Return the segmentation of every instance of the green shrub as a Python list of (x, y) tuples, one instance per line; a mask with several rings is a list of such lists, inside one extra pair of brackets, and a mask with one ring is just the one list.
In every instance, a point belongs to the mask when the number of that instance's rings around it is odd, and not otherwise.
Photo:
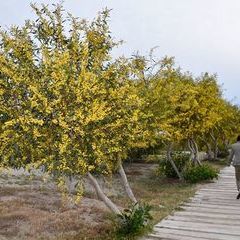
[(149, 223), (152, 218), (151, 213), (150, 215), (151, 206), (147, 204), (142, 204), (136, 203), (129, 208), (123, 210), (122, 214), (118, 215), (117, 222), (117, 235), (119, 239), (130, 239), (135, 236), (136, 236), (149, 226)]
[(199, 165), (188, 164), (185, 169), (183, 175), (185, 180), (191, 183), (195, 183), (207, 180), (211, 180), (218, 177), (218, 170), (207, 164)]
[[(166, 155), (164, 158), (159, 161), (159, 166), (158, 171), (160, 174), (164, 174), (166, 177), (173, 178), (178, 178), (177, 174), (169, 161), (168, 162)], [(172, 155), (172, 159), (174, 162), (180, 173), (181, 172), (182, 172), (185, 166), (189, 161), (190, 155), (189, 153), (178, 152), (174, 152)]]
[(158, 148), (157, 146), (151, 147), (151, 146), (147, 148), (133, 148), (129, 150), (127, 154), (127, 158), (126, 161), (129, 162), (141, 162), (145, 161), (146, 156), (151, 155), (156, 155), (158, 152)]
[(218, 158), (223, 159), (228, 157), (229, 155), (229, 153), (227, 149), (220, 149), (220, 150), (217, 155)]
[(144, 161), (144, 162), (149, 163), (157, 163), (161, 160), (162, 156), (157, 154), (153, 154), (155, 155), (143, 155), (142, 157)]

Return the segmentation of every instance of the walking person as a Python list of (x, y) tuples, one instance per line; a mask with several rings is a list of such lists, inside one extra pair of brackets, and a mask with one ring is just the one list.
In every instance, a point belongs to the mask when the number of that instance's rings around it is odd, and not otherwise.
[(229, 158), (229, 166), (230, 166), (232, 162), (232, 164), (235, 168), (235, 174), (237, 187), (239, 194), (238, 192), (237, 199), (239, 199), (240, 197), (240, 134), (237, 138), (237, 142), (232, 145), (231, 146), (231, 152)]

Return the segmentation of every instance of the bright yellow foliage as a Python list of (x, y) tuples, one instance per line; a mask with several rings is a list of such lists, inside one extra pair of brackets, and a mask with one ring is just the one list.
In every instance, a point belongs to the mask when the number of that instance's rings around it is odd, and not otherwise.
[(67, 18), (63, 17), (62, 7), (58, 5), (52, 12), (45, 6), (41, 8), (32, 5), (37, 17), (37, 21), (27, 21), (22, 28), (13, 27), (7, 32), (1, 31), (0, 66), (0, 119), (1, 123), (0, 134), (1, 142), (0, 149), (2, 165), (24, 166), (29, 163), (33, 163), (45, 166), (47, 170), (59, 175), (84, 174), (89, 171), (98, 171), (102, 173), (110, 173), (117, 167), (119, 159), (124, 159), (128, 150), (134, 142), (140, 141), (146, 135), (145, 115), (139, 110), (144, 103), (138, 95), (131, 77), (132, 73), (131, 62), (123, 58), (111, 60), (111, 49), (116, 45), (111, 38), (107, 22), (109, 13), (107, 9), (99, 14), (93, 22), (80, 21), (73, 17)]

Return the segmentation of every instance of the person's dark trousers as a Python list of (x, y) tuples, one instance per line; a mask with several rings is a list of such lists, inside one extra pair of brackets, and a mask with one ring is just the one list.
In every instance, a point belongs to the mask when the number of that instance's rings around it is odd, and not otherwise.
[(237, 188), (239, 192), (238, 197), (237, 195), (237, 199), (240, 199), (240, 165), (236, 166), (234, 166), (235, 168), (235, 172), (236, 182)]
[(240, 191), (240, 164), (239, 166), (235, 166), (235, 171), (236, 183), (238, 191)]

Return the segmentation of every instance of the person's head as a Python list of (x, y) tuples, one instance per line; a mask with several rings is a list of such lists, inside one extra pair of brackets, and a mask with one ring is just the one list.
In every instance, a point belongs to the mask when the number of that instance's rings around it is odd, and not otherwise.
[(238, 135), (237, 140), (239, 143), (240, 139), (240, 135)]

